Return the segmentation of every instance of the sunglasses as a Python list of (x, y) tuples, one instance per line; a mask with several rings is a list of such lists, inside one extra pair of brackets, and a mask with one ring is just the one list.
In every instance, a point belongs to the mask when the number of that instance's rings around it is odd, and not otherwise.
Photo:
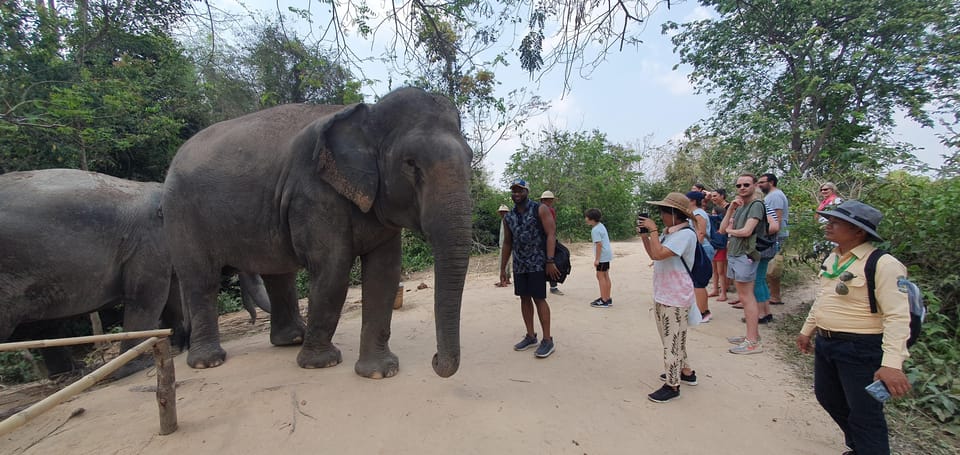
[(846, 295), (850, 292), (845, 282), (849, 281), (856, 276), (850, 272), (845, 271), (839, 275), (838, 279), (841, 280), (837, 284), (835, 290), (838, 295)]
[(752, 186), (752, 184), (746, 183), (744, 184), (735, 184), (735, 187), (739, 189), (740, 188), (747, 188), (751, 186)]
[(828, 188), (821, 188), (820, 191), (823, 192), (831, 190)]

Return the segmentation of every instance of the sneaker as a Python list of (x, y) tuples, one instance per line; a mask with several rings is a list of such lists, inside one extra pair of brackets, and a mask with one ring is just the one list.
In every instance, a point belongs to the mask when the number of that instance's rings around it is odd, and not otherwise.
[(710, 310), (706, 310), (708, 311), (701, 313), (701, 323), (709, 323), (712, 318), (712, 314)]
[(738, 345), (744, 342), (746, 338), (745, 336), (735, 336), (731, 337), (728, 337), (727, 340), (730, 344)]
[(733, 347), (729, 348), (729, 352), (735, 354), (754, 354), (763, 352), (762, 344), (758, 341), (754, 342), (749, 342), (751, 341), (745, 339), (743, 342)]
[(597, 300), (591, 303), (591, 306), (599, 308), (608, 308), (612, 306), (612, 297), (610, 300), (604, 301), (600, 299)]
[(556, 287), (554, 287), (550, 288), (550, 294), (561, 295), (565, 295), (563, 292)]
[(536, 333), (532, 336), (526, 334), (523, 339), (513, 347), (517, 351), (523, 351), (528, 349), (533, 346), (538, 344)]
[(672, 399), (679, 397), (679, 386), (676, 390), (666, 384), (656, 391), (647, 395), (649, 399), (654, 402), (661, 403), (666, 402)]
[(555, 350), (555, 346), (552, 337), (549, 340), (545, 339), (541, 342), (534, 355), (539, 358), (545, 358), (550, 356)]
[[(767, 324), (773, 322), (773, 314), (769, 314), (766, 316), (758, 318), (758, 324)], [(745, 323), (746, 321), (745, 317), (741, 317), (741, 322)]]
[(602, 298), (598, 298), (591, 302), (590, 303), (591, 306), (595, 306), (601, 302), (602, 302)]
[[(689, 376), (682, 373), (681, 371), (680, 378), (681, 383), (692, 386), (696, 386), (698, 383), (695, 371), (693, 371)], [(667, 374), (663, 373), (659, 376), (661, 381), (666, 381), (666, 375)]]

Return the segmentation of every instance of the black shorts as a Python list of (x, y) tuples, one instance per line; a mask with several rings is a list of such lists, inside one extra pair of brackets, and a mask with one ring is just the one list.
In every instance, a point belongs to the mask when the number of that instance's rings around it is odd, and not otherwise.
[(519, 273), (514, 272), (514, 285), (515, 295), (520, 296), (530, 296), (534, 298), (546, 299), (546, 276), (545, 271), (535, 271), (537, 272)]
[(596, 267), (596, 271), (600, 272), (604, 272), (609, 271), (610, 267), (610, 262), (600, 262)]

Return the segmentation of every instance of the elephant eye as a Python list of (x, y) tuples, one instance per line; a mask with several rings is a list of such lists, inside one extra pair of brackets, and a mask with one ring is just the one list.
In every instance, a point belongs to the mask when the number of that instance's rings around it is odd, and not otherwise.
[(404, 162), (408, 165), (412, 167), (416, 167), (416, 164), (414, 160), (412, 159), (408, 159)]

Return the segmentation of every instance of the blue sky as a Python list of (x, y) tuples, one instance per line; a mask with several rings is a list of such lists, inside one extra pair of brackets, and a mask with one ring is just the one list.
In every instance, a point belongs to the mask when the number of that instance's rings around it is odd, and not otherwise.
[[(653, 14), (641, 36), (643, 44), (609, 53), (604, 61), (586, 79), (574, 74), (570, 82), (572, 90), (564, 95), (563, 70), (558, 69), (534, 82), (520, 67), (515, 57), (510, 67), (495, 70), (503, 94), (515, 87), (528, 87), (552, 104), (551, 109), (528, 122), (528, 128), (535, 131), (549, 125), (560, 129), (577, 131), (597, 129), (605, 133), (611, 142), (623, 144), (638, 144), (649, 135), (653, 145), (661, 145), (681, 137), (684, 129), (711, 115), (705, 106), (710, 96), (696, 93), (686, 78), (690, 68), (672, 69), (679, 59), (674, 53), (668, 37), (660, 34), (660, 23), (670, 20), (682, 23), (710, 16), (710, 12), (690, 0), (682, 2), (674, 2), (669, 10), (662, 5)], [(942, 164), (942, 156), (948, 150), (938, 142), (934, 129), (923, 128), (909, 120), (903, 120), (895, 132), (896, 138), (924, 148), (918, 152), (919, 159), (936, 166)], [(499, 185), (502, 171), (510, 156), (519, 146), (519, 140), (515, 138), (502, 143), (489, 154), (485, 164), (492, 174), (492, 183)], [(383, 95), (386, 91), (387, 73), (384, 68), (373, 66), (364, 69), (366, 76), (384, 81), (380, 86), (367, 88), (366, 93)], [(362, 57), (375, 57), (388, 38), (383, 32), (372, 46), (366, 42), (353, 48)], [(276, 0), (251, 0), (244, 3), (251, 9), (275, 12), (277, 8)], [(306, 9), (309, 0), (279, 0), (280, 9), (286, 11), (288, 6)], [(216, 5), (224, 9), (241, 10), (236, 0), (214, 0)], [(315, 1), (311, 9), (316, 12), (327, 10)], [(327, 19), (317, 16), (314, 23), (323, 24)], [(545, 45), (549, 47), (549, 36)]]

